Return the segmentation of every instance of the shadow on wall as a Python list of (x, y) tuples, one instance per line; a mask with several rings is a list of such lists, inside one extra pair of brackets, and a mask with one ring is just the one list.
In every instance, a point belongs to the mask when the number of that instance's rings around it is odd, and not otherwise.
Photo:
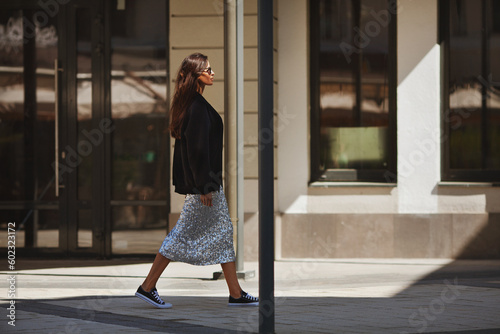
[(481, 229), (476, 234), (472, 236), (470, 240), (462, 249), (455, 259), (500, 259), (500, 213), (491, 213), (485, 214), (485, 218)]
[(453, 258), (458, 259), (500, 259), (500, 214), (498, 204), (500, 201), (500, 193), (497, 187), (489, 187), (485, 188), (479, 187), (440, 187), (436, 186), (431, 194), (440, 197), (438, 211), (441, 212), (451, 212), (456, 211), (455, 206), (462, 206), (460, 211), (485, 212), (477, 214), (470, 214), (466, 213), (453, 215), (453, 224), (451, 232), (453, 240), (460, 240), (461, 248), (454, 251)]
[[(399, 12), (397, 18), (400, 23), (398, 25), (398, 36), (406, 36), (398, 38), (398, 59), (405, 59), (398, 62), (398, 85), (400, 85), (418, 66), (426, 56), (430, 53), (437, 43), (436, 33), (437, 29), (437, 17), (429, 13), (429, 6), (434, 5), (428, 1), (425, 5), (422, 1), (410, 3), (408, 0), (399, 5)], [(405, 24), (400, 24), (402, 20)]]

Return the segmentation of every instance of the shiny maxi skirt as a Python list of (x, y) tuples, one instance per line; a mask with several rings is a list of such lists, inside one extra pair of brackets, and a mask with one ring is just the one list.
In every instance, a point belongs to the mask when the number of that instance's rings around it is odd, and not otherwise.
[(226, 199), (221, 185), (219, 192), (212, 192), (212, 207), (205, 206), (201, 203), (200, 195), (194, 194), (188, 194), (186, 196), (180, 217), (175, 226), (164, 240), (159, 250), (160, 254), (173, 261), (183, 262), (195, 265), (208, 265), (226, 263), (235, 261), (235, 255), (233, 243), (233, 227), (229, 215)]

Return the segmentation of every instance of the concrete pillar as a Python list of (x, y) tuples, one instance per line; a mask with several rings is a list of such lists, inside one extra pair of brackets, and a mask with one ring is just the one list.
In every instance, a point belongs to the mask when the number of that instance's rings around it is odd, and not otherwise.
[(398, 89), (397, 93), (398, 163), (398, 213), (434, 213), (438, 211), (438, 196), (433, 195), (435, 186), (440, 180), (440, 48), (437, 41), (438, 21), (437, 13), (438, 7), (437, 0), (425, 0), (419, 1), (403, 0), (398, 2), (398, 42)]

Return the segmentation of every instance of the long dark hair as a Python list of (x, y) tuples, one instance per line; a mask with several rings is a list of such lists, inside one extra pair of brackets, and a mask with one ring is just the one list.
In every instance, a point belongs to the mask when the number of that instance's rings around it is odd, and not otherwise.
[(179, 139), (181, 135), (181, 128), (185, 113), (187, 109), (194, 99), (199, 89), (199, 85), (198, 78), (204, 70), (208, 62), (208, 57), (200, 53), (195, 53), (186, 57), (182, 62), (177, 75), (175, 83), (175, 89), (170, 110), (170, 125), (169, 129), (172, 137)]

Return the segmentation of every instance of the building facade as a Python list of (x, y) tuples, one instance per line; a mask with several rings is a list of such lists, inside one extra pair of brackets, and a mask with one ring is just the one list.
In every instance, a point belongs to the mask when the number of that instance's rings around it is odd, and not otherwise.
[[(500, 18), (499, 1), (450, 0), (275, 0), (274, 4), (275, 152), (275, 212), (276, 258), (500, 258)], [(217, 80), (203, 95), (224, 116), (224, 2), (199, 0), (27, 1), (1, 5), (0, 37), (3, 44), (0, 96), (2, 174), (0, 212), (4, 233), (9, 222), (16, 223), (18, 246), (27, 252), (110, 256), (154, 253), (179, 215), (184, 199), (169, 186), (173, 144), (167, 133), (168, 105), (177, 68), (184, 57), (193, 52), (207, 53)], [(244, 8), (244, 139), (240, 148), (244, 153), (245, 260), (258, 259), (258, 138), (266, 134), (258, 132), (257, 0), (239, 1)]]

